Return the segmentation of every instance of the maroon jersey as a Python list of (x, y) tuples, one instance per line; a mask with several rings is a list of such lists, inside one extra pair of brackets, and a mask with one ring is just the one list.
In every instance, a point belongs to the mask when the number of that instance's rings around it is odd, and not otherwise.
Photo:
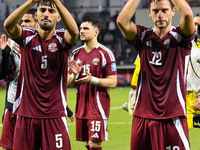
[(160, 38), (155, 34), (155, 30), (147, 28), (146, 27), (137, 25), (137, 33), (136, 37), (134, 41), (128, 41), (129, 44), (135, 47), (139, 54), (141, 61), (141, 70), (139, 75), (136, 99), (136, 103), (134, 113), (135, 117), (136, 116), (153, 119), (164, 119), (171, 118), (179, 116), (186, 116), (186, 81), (186, 74), (188, 62), (192, 44), (191, 42), (194, 36), (192, 36), (187, 38), (182, 34), (179, 26), (173, 27), (164, 37)]
[(52, 38), (48, 40), (42, 40), (37, 31), (37, 30), (30, 28), (23, 28), (22, 34), (19, 38), (15, 40), (20, 46), (21, 60), (21, 67), (19, 75), (17, 91), (16, 97), (14, 105), (13, 110), (17, 115), (28, 117), (37, 118), (54, 118), (59, 117), (66, 116), (66, 99), (67, 77), (68, 63), (69, 49), (72, 47), (67, 42), (64, 37), (65, 29), (56, 30)]
[[(109, 114), (110, 110), (110, 104), (109, 89), (107, 88), (103, 88), (93, 84), (89, 83), (84, 83), (86, 84), (76, 84), (77, 101), (76, 106), (76, 111), (75, 116), (76, 118), (87, 119), (108, 119)], [(101, 44), (98, 44), (94, 49), (87, 53), (84, 47), (84, 46), (78, 48), (72, 52), (72, 56), (71, 59), (76, 61), (77, 62), (82, 61), (82, 69), (79, 75), (78, 79), (86, 76), (86, 71), (90, 72), (92, 75), (98, 78), (106, 78), (106, 76), (115, 75), (117, 75), (116, 62), (113, 52)], [(71, 74), (71, 71), (69, 71), (69, 74)]]

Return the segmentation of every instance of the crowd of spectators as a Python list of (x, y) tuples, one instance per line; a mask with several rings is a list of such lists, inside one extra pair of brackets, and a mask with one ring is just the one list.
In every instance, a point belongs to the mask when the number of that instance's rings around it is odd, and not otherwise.
[[(118, 15), (120, 10), (117, 10), (115, 14), (112, 17), (108, 11), (96, 12), (97, 13), (92, 12), (92, 13), (88, 11), (89, 10), (82, 6), (71, 11), (70, 11), (72, 15), (75, 19), (79, 27), (83, 18), (89, 16), (97, 18), (103, 23), (102, 26), (98, 41), (106, 46), (112, 50), (115, 55), (117, 61), (117, 65), (132, 65), (136, 57), (137, 53), (135, 50), (132, 50), (133, 48), (127, 45), (124, 38), (123, 37), (116, 24), (116, 19)], [(5, 32), (3, 28), (3, 23), (5, 19), (12, 11), (18, 7), (17, 5), (16, 8), (8, 6), (5, 0), (0, 0), (0, 11), (1, 9), (0, 18), (0, 36), (3, 32), (5, 35)], [(188, 3), (192, 6), (200, 6), (200, 1), (198, 0), (187, 0)], [(145, 0), (141, 0), (141, 2), (139, 6), (139, 8), (147, 8), (147, 1)], [(83, 43), (79, 40), (75, 46), (75, 48), (76, 48), (82, 45)], [(64, 27), (62, 23), (63, 22), (61, 22), (57, 24), (57, 28)]]

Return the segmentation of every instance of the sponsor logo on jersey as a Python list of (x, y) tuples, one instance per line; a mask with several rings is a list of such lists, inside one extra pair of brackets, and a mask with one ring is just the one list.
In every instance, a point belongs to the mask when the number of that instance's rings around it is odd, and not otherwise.
[(94, 58), (92, 62), (94, 65), (98, 65), (99, 59), (100, 58)]
[(98, 133), (96, 133), (92, 135), (92, 138), (99, 138)]
[(41, 45), (37, 45), (39, 46), (33, 47), (33, 51), (34, 50), (41, 52), (42, 52)]
[(163, 42), (163, 46), (165, 49), (169, 49), (170, 45), (170, 39), (168, 39)]
[(151, 41), (146, 41), (146, 45), (150, 47), (152, 47), (152, 41), (150, 40)]
[(51, 52), (56, 52), (58, 49), (58, 47), (56, 43), (51, 43), (50, 45), (49, 43), (48, 50)]
[(111, 70), (113, 71), (117, 71), (116, 64), (117, 63), (112, 63), (111, 66)]
[(81, 62), (79, 58), (76, 62), (78, 64)]

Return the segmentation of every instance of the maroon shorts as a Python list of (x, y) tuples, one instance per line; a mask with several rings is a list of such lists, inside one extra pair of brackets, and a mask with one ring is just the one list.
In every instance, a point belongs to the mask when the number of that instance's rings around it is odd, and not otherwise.
[(19, 116), (16, 123), (14, 139), (13, 150), (40, 150), (38, 149), (47, 150), (71, 150), (70, 142), (68, 132), (66, 117), (58, 118), (42, 119), (34, 118), (30, 118)]
[(14, 115), (12, 111), (8, 110), (6, 110), (3, 124), (2, 133), (0, 143), (0, 147), (1, 147), (9, 149), (13, 149), (13, 144), (14, 132), (16, 121), (16, 115)]
[(183, 150), (188, 150), (190, 149), (189, 144), (189, 132), (187, 124), (187, 121), (185, 117), (178, 117), (170, 119), (160, 120), (155, 120), (142, 118), (134, 116), (132, 125), (131, 142), (131, 150)]
[(77, 118), (76, 121), (76, 140), (79, 141), (107, 141), (108, 139), (107, 124), (107, 120), (101, 120), (103, 119), (98, 120), (86, 119), (81, 119)]

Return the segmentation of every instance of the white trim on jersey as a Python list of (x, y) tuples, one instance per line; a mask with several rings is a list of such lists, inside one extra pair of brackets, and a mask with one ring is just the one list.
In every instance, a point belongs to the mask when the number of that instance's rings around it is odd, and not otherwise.
[(64, 28), (59, 28), (61, 29), (56, 29), (55, 31), (55, 35), (57, 32), (65, 32), (67, 30)]
[(179, 42), (180, 42), (182, 38), (181, 37), (179, 33), (178, 35), (178, 33), (171, 30), (170, 32), (179, 44)]
[(21, 90), (20, 91), (20, 95), (16, 100), (14, 103), (13, 108), (13, 114), (19, 106), (20, 105), (22, 96), (24, 84), (24, 77), (23, 77)]
[(64, 49), (65, 46), (66, 48), (66, 44), (63, 39), (63, 38), (60, 37), (56, 34), (55, 33), (56, 37)]
[(66, 117), (61, 117), (62, 120), (65, 126), (66, 130), (68, 134), (69, 137), (69, 132), (68, 128), (67, 121)]
[(29, 36), (24, 39), (24, 43), (23, 43), (25, 47), (37, 34), (37, 32), (35, 35)]
[(98, 107), (100, 111), (102, 118), (104, 122), (104, 129), (105, 137), (105, 141), (108, 141), (108, 133), (106, 129), (107, 129), (107, 118), (104, 111), (101, 103), (99, 97), (99, 92), (97, 92), (97, 101)]
[(104, 55), (102, 51), (100, 51), (100, 52), (102, 56), (102, 67), (104, 68), (106, 66), (107, 62)]
[(115, 60), (115, 58), (113, 52), (109, 49), (103, 45), (101, 44), (99, 44), (99, 47), (103, 49), (108, 53), (111, 60), (113, 63)]
[(82, 48), (84, 48), (84, 45), (81, 46), (73, 50), (72, 53), (78, 53), (74, 51), (78, 51)]
[(186, 150), (190, 150), (189, 142), (188, 139), (187, 139), (182, 126), (180, 121), (178, 117), (174, 117), (176, 118), (173, 118), (173, 122), (177, 130), (177, 132), (178, 132), (181, 139), (184, 145)]
[(73, 55), (71, 56), (70, 60), (74, 60), (74, 55), (78, 52), (79, 52), (81, 48), (84, 48), (84, 45), (81, 46), (77, 48), (72, 51)]
[(137, 95), (135, 103), (134, 109), (134, 111), (137, 105), (138, 101), (141, 90), (142, 84), (142, 71), (141, 73), (141, 78), (138, 89), (136, 95)]
[(102, 118), (103, 119), (107, 119), (107, 118), (104, 111), (101, 103), (99, 97), (99, 92), (97, 92), (97, 98), (96, 96), (97, 102), (98, 108), (99, 108)]
[(186, 110), (185, 105), (185, 101), (182, 94), (180, 84), (179, 72), (179, 68), (177, 71), (177, 78), (176, 83), (177, 87), (175, 88), (177, 88), (177, 92), (179, 100), (180, 103), (183, 109), (185, 115), (186, 117)]
[(186, 86), (187, 83), (187, 74), (189, 63), (189, 61), (190, 55), (186, 55), (185, 58), (185, 65), (184, 69), (185, 67), (184, 74), (184, 80)]
[(34, 30), (38, 30), (32, 27), (23, 27), (21, 28), (25, 31), (26, 30), (27, 31), (31, 31), (33, 33), (36, 31)]
[(141, 31), (141, 37), (140, 40), (141, 38), (141, 43), (143, 43), (144, 36), (145, 36), (146, 31), (145, 29), (142, 33)]
[(107, 129), (107, 119), (102, 121), (104, 121), (104, 129), (105, 137), (105, 141), (108, 141), (108, 133), (106, 129)]
[(62, 74), (60, 84), (60, 88), (61, 94), (60, 92), (62, 99), (62, 101), (64, 109), (66, 116), (69, 115), (67, 113), (66, 106), (67, 108), (67, 103), (63, 90), (63, 76)]

